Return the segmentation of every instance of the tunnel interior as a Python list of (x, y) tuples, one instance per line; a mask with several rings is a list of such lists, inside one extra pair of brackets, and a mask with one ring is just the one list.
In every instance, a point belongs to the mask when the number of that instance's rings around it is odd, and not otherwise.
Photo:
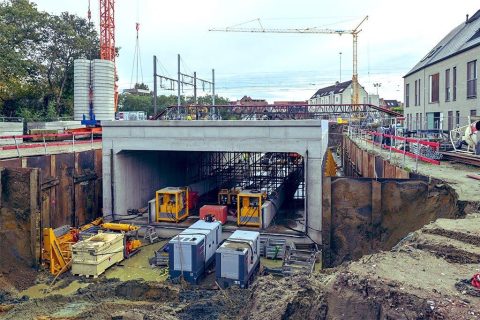
[(122, 151), (116, 156), (114, 185), (115, 191), (114, 203), (115, 213), (120, 216), (128, 214), (131, 210), (147, 207), (151, 204), (157, 190), (168, 187), (188, 187), (189, 192), (197, 194), (196, 204), (189, 212), (190, 219), (195, 219), (199, 214), (199, 209), (204, 205), (228, 205), (228, 224), (234, 225), (237, 213), (237, 205), (236, 196), (232, 196), (232, 201), (227, 204), (221, 196), (227, 190), (231, 192), (249, 191), (258, 192), (265, 196), (262, 208), (266, 216), (265, 223), (261, 228), (273, 228), (292, 229), (296, 231), (304, 231), (305, 215), (305, 181), (304, 158), (297, 153), (275, 152), (211, 152), (163, 151)]

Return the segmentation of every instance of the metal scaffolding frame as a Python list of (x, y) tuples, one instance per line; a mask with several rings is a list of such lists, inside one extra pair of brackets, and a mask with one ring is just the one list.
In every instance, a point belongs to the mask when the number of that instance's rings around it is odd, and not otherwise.
[(170, 106), (154, 118), (158, 120), (179, 120), (183, 119), (204, 120), (216, 120), (220, 119), (231, 120), (288, 120), (319, 119), (336, 120), (337, 118), (373, 121), (381, 119), (393, 119), (399, 117), (403, 117), (403, 115), (394, 111), (381, 107), (369, 104), (297, 104), (293, 105), (266, 105), (262, 106), (254, 105), (231, 105), (209, 106), (202, 105), (188, 106)]
[(277, 191), (280, 187), (285, 186), (285, 192), (295, 195), (295, 199), (303, 199), (305, 195), (304, 170), (304, 164), (303, 157), (295, 153), (220, 152), (201, 152), (194, 160), (198, 166), (198, 170), (190, 173), (189, 181), (192, 183), (214, 179), (216, 184), (220, 188), (228, 188), (256, 189), (265, 191), (269, 197), (274, 196)]

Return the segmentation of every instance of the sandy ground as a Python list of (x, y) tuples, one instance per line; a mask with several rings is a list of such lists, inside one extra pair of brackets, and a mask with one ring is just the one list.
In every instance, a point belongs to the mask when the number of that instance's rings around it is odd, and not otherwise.
[(393, 152), (391, 153), (387, 150), (380, 149), (379, 146), (373, 146), (372, 144), (360, 139), (353, 138), (357, 145), (364, 149), (377, 154), (381, 154), (386, 160), (391, 158), (391, 162), (412, 172), (418, 172), (421, 174), (445, 181), (453, 188), (455, 189), (459, 197), (459, 200), (466, 201), (480, 201), (480, 181), (469, 178), (465, 175), (470, 174), (480, 174), (480, 168), (444, 161), (442, 161), (440, 165), (436, 165), (420, 161), (416, 162), (414, 158), (406, 157), (400, 154)]
[[(88, 143), (77, 144), (73, 146), (72, 145), (52, 146), (47, 146), (46, 151), (44, 147), (23, 149), (19, 149), (20, 157), (40, 155), (49, 154), (56, 154), (69, 152), (76, 151), (76, 152), (85, 151), (93, 149), (102, 149), (102, 142), (96, 142), (92, 144)], [(0, 159), (13, 158), (19, 157), (16, 149), (14, 150), (0, 150)]]

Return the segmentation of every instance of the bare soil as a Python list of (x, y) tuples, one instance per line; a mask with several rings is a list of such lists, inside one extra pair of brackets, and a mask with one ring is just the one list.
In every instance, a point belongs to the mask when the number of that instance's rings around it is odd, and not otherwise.
[[(472, 275), (480, 271), (479, 260), (480, 214), (472, 214), (461, 220), (440, 219), (409, 235), (392, 250), (364, 256), (357, 261), (345, 263), (335, 268), (317, 271), (310, 276), (280, 277), (260, 274), (249, 289), (234, 288), (223, 290), (214, 285), (213, 273), (199, 286), (192, 286), (185, 283), (173, 284), (169, 282), (109, 279), (105, 276), (96, 279), (80, 280), (88, 286), (80, 286), (74, 293), (54, 294), (29, 299), (6, 289), (0, 290), (0, 319), (183, 319), (207, 320), (214, 319), (269, 320), (280, 319), (308, 320), (353, 319), (453, 319), (457, 320), (480, 319), (480, 291), (469, 284)], [(63, 288), (78, 278), (66, 274), (61, 277), (57, 288)], [(51, 283), (51, 276), (42, 276), (36, 282)], [(0, 279), (9, 280), (11, 275), (4, 275)]]

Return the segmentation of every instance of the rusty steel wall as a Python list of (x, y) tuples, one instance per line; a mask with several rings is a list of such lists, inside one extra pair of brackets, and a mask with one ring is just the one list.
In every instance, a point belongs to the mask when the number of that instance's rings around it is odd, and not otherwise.
[(37, 156), (27, 157), (19, 159), (0, 160), (0, 168), (37, 168), (39, 172), (40, 187), (39, 192), (41, 211), (41, 227), (51, 227), (56, 228), (64, 225), (79, 226), (89, 222), (101, 215), (102, 203), (102, 150), (88, 150), (88, 151)]
[(330, 267), (338, 265), (345, 261), (357, 259), (364, 255), (384, 250), (389, 250), (408, 234), (439, 218), (454, 218), (458, 216), (457, 195), (450, 186), (433, 182), (429, 183), (428, 179), (373, 179), (369, 178), (323, 177), (323, 215), (322, 220), (323, 262), (325, 266)]
[(347, 136), (343, 136), (342, 159), (342, 163), (344, 170), (345, 176), (354, 177), (378, 178), (410, 179), (410, 173), (403, 169), (392, 164), (378, 155), (376, 155), (360, 148)]

